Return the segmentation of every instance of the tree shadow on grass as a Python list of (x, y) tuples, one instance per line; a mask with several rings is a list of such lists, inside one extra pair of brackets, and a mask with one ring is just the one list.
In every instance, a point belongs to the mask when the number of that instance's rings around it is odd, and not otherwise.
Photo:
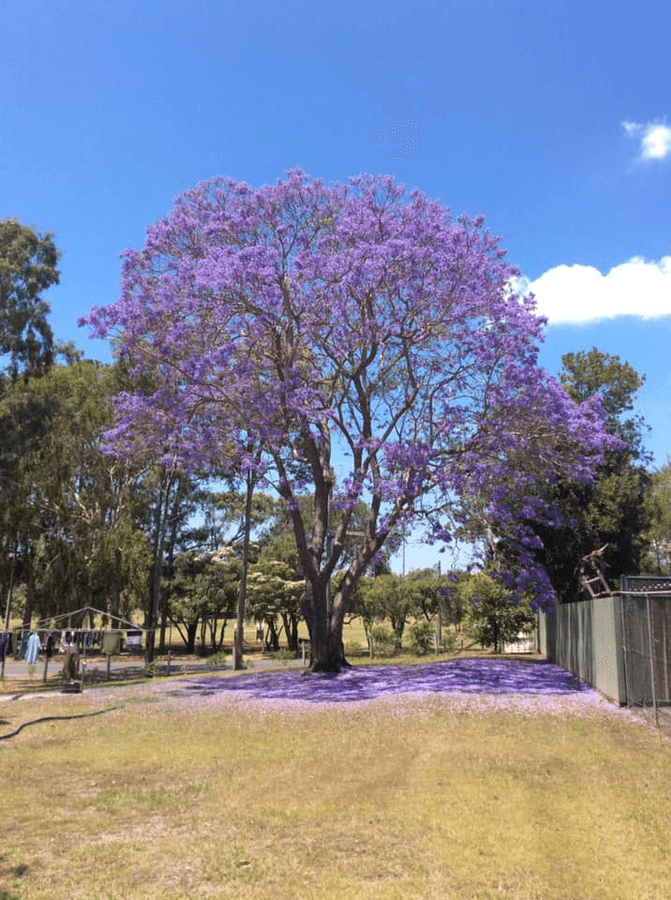
[(387, 696), (418, 692), (445, 694), (456, 692), (493, 694), (516, 693), (555, 695), (571, 694), (592, 690), (559, 666), (541, 661), (496, 660), (474, 658), (412, 666), (389, 666), (352, 668), (340, 674), (314, 674), (306, 676), (300, 672), (251, 673), (233, 677), (203, 677), (182, 681), (175, 694), (188, 695), (243, 694), (247, 698), (258, 699), (297, 700), (318, 703), (335, 703), (365, 701)]

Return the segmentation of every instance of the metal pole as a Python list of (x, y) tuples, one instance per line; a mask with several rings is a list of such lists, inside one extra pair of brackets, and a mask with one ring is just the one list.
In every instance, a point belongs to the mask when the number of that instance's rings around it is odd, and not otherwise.
[(652, 700), (655, 711), (655, 717), (656, 725), (659, 725), (657, 701), (656, 698), (655, 681), (654, 666), (653, 645), (651, 619), (650, 596), (646, 592), (646, 598), (648, 625), (649, 646), (650, 656), (651, 683), (652, 695)]
[(669, 661), (667, 639), (667, 628), (669, 620), (668, 614), (669, 604), (669, 598), (665, 597), (663, 602), (660, 597), (660, 602), (664, 604), (664, 611), (662, 633), (663, 644), (662, 651), (662, 657), (664, 661), (665, 695), (665, 701), (671, 700), (671, 695), (669, 689)]

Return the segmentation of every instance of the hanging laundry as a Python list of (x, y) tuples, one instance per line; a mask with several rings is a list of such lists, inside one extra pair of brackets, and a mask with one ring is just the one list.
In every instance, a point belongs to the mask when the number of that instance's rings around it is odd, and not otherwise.
[(129, 651), (138, 653), (142, 652), (142, 631), (131, 631), (129, 630), (127, 634), (127, 646)]
[(24, 657), (29, 666), (34, 666), (36, 663), (39, 655), (40, 647), (40, 639), (38, 634), (31, 631), (27, 644)]
[(106, 630), (103, 632), (102, 645), (102, 651), (104, 654), (115, 655), (120, 653), (121, 647), (121, 630)]

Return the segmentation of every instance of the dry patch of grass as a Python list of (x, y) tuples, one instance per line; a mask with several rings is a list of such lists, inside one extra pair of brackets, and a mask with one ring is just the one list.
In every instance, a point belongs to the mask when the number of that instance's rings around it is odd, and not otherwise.
[(135, 695), (94, 690), (84, 695), (0, 703), (1, 734), (42, 715), (83, 713), (119, 703), (121, 708), (99, 717), (39, 723), (0, 745), (0, 778), (3, 785), (4, 837), (0, 851), (0, 900), (223, 898), (378, 900), (469, 898), (666, 900), (671, 894), (671, 742), (624, 713), (560, 713), (550, 710), (529, 716), (524, 709), (432, 696), (330, 706), (248, 704), (213, 698), (176, 699), (140, 688)]

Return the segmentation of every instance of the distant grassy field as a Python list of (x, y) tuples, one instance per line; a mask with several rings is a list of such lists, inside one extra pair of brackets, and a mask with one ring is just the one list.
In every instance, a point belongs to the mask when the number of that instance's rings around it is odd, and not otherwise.
[(224, 699), (205, 690), (197, 697), (167, 684), (92, 690), (78, 696), (5, 700), (0, 703), (0, 735), (42, 716), (71, 715), (119, 707), (94, 717), (36, 723), (0, 744), (0, 782), (3, 787), (3, 839), (0, 848), (0, 900), (241, 898), (371, 900), (502, 898), (557, 900), (667, 900), (671, 893), (671, 740), (621, 711), (577, 696), (560, 698), (410, 695), (357, 704), (251, 703), (238, 694)]

